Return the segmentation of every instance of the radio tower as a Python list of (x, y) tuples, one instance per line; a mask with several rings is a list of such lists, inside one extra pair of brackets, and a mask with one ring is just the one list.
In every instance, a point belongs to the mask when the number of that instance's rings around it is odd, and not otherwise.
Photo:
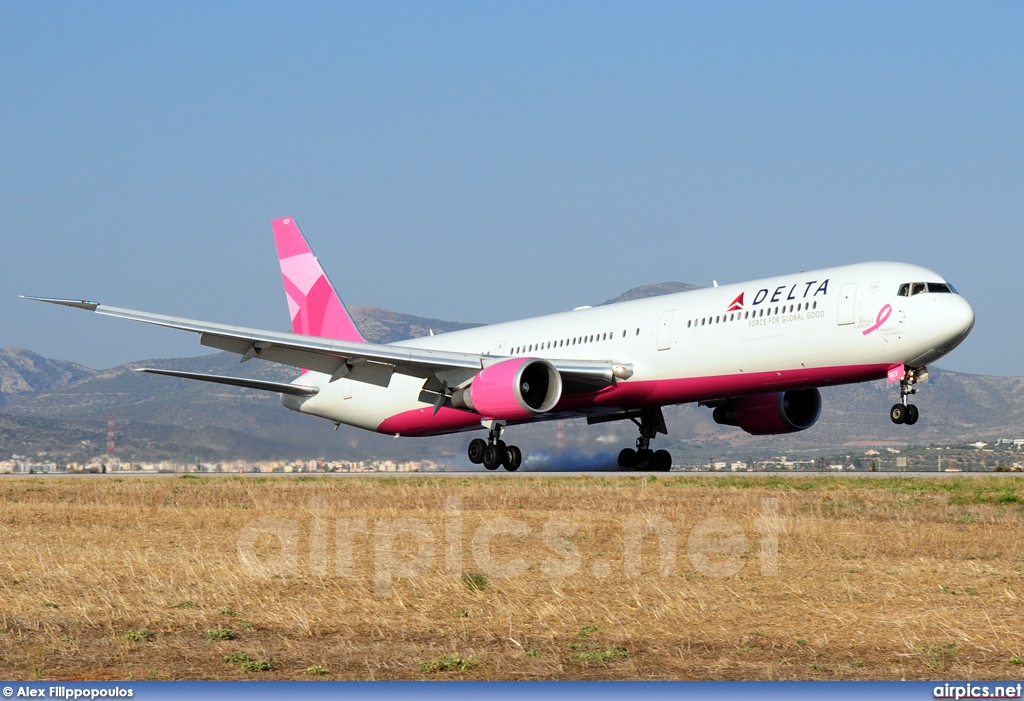
[(114, 419), (113, 414), (108, 414), (107, 443), (106, 450), (108, 458), (108, 462), (112, 462), (114, 457), (115, 448), (114, 431)]

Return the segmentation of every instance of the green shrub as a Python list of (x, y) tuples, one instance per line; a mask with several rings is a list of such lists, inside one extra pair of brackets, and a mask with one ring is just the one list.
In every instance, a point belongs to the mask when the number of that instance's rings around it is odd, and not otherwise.
[(571, 656), (575, 659), (586, 662), (602, 662), (614, 659), (629, 657), (629, 651), (624, 647), (619, 646), (608, 650), (591, 650), (575, 653)]
[(222, 657), (223, 662), (228, 663), (243, 663), (250, 662), (254, 660), (249, 654), (242, 652), (236, 652)]
[(472, 656), (464, 658), (459, 655), (448, 655), (428, 660), (421, 660), (418, 664), (421, 670), (425, 673), (432, 673), (452, 671), (466, 671), (475, 667), (479, 664), (479, 660)]
[(468, 572), (463, 575), (462, 580), (465, 585), (472, 591), (482, 591), (486, 590), (489, 584), (487, 577), (484, 574)]
[(245, 672), (260, 672), (271, 671), (272, 667), (272, 661), (250, 660), (241, 664), (241, 670)]

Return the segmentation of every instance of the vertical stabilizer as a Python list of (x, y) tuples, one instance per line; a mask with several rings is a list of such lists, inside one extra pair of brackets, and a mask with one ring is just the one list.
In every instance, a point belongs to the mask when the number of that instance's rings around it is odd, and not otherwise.
[(294, 333), (346, 341), (365, 342), (351, 317), (293, 219), (288, 217), (272, 221), (286, 297)]

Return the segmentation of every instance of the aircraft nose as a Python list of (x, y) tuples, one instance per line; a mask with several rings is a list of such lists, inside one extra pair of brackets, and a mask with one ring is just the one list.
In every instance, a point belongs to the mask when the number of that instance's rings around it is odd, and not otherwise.
[(973, 328), (975, 321), (975, 315), (972, 306), (962, 296), (956, 295), (950, 297), (943, 314), (945, 325), (949, 333), (950, 342), (949, 346), (954, 347), (964, 340)]

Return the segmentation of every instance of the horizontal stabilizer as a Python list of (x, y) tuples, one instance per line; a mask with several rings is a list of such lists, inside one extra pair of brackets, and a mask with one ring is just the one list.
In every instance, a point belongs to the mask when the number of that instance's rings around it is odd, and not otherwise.
[(39, 301), (64, 306), (85, 309), (91, 311), (95, 311), (100, 304), (84, 300), (78, 300), (55, 298), (48, 298), (19, 295), (19, 298), (34, 301)]
[(134, 371), (223, 384), (298, 396), (312, 396), (318, 393), (318, 388), (291, 384), (226, 376), (212, 375), (198, 373), (148, 368), (139, 368)]

